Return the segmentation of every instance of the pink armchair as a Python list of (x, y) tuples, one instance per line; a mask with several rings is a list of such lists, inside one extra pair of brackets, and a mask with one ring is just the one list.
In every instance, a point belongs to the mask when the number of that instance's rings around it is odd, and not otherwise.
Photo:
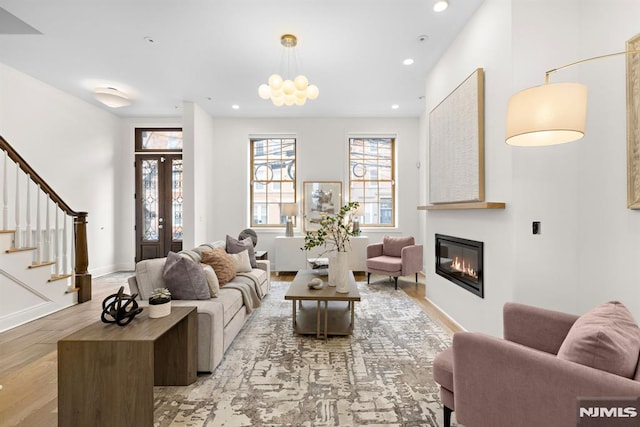
[[(576, 426), (578, 414), (578, 397), (599, 398), (640, 398), (640, 368), (635, 364), (635, 372), (626, 377), (567, 360), (557, 355), (562, 348), (566, 338), (579, 316), (508, 302), (503, 309), (504, 339), (494, 337), (479, 333), (463, 332), (454, 334), (453, 345), (436, 356), (433, 369), (433, 378), (441, 386), (440, 395), (444, 410), (444, 425), (449, 427), (451, 414), (455, 410), (457, 421), (469, 427), (505, 427), (538, 425), (548, 427)], [(630, 351), (626, 354), (623, 346), (622, 356), (637, 360), (638, 356), (639, 331), (630, 330)], [(610, 337), (614, 335), (605, 331), (602, 335)], [(614, 346), (619, 346), (622, 340), (616, 340)]]
[(413, 237), (395, 237), (385, 236), (382, 243), (371, 244), (367, 246), (367, 282), (369, 285), (371, 272), (374, 273), (393, 277), (395, 282), (395, 287), (397, 290), (398, 277), (415, 274), (416, 284), (418, 281), (418, 272), (422, 271), (423, 263), (423, 245), (416, 245)]

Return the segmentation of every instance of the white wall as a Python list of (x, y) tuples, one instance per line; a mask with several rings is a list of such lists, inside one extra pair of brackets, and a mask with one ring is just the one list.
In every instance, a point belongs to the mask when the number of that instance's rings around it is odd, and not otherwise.
[[(465, 328), (501, 334), (501, 310), (504, 302), (513, 299), (513, 267), (515, 260), (513, 249), (513, 226), (514, 210), (511, 204), (512, 190), (511, 151), (504, 143), (504, 120), (507, 100), (511, 90), (508, 83), (511, 78), (511, 13), (509, 0), (486, 0), (426, 79), (426, 111), (429, 112), (477, 68), (485, 68), (485, 200), (507, 202), (506, 210), (426, 211), (426, 227), (423, 235), (426, 242), (425, 265), (427, 280), (427, 297)], [(484, 300), (436, 274), (434, 264), (435, 233), (450, 235), (484, 242)], [(428, 112), (424, 121), (428, 143)], [(425, 190), (428, 194), (428, 169), (423, 177), (427, 182)], [(428, 166), (428, 146), (423, 151)]]
[[(586, 134), (582, 140), (565, 145), (528, 150), (513, 148), (515, 193), (514, 202), (517, 206), (517, 240), (518, 266), (514, 282), (516, 300), (579, 314), (604, 301), (621, 300), (640, 321), (640, 270), (628, 267), (640, 263), (640, 212), (626, 209), (626, 123), (625, 60), (623, 56), (586, 63), (553, 73), (551, 82), (578, 81), (589, 87), (589, 99)], [(626, 40), (639, 33), (640, 2), (629, 0), (612, 0), (605, 2), (593, 0), (535, 1), (516, 0), (513, 9), (514, 35), (514, 91), (542, 83), (545, 71), (577, 60), (624, 50)], [(542, 221), (542, 235), (531, 236), (530, 223), (533, 219)]]
[[(248, 204), (249, 200), (249, 137), (259, 135), (295, 135), (297, 139), (297, 186), (298, 201), (302, 198), (303, 181), (343, 181), (343, 195), (349, 195), (346, 186), (348, 179), (348, 134), (389, 134), (397, 136), (397, 158), (396, 162), (398, 217), (396, 229), (375, 232), (365, 228), (362, 233), (369, 236), (371, 242), (380, 241), (385, 234), (413, 234), (420, 242), (419, 227), (419, 214), (416, 209), (419, 198), (419, 170), (417, 166), (419, 148), (418, 119), (214, 119), (214, 145), (211, 166), (214, 176), (210, 184), (212, 205), (208, 215), (210, 240), (224, 239), (226, 234), (235, 236), (249, 224)], [(258, 249), (273, 250), (272, 244), (275, 236), (284, 234), (284, 229), (259, 231)], [(299, 220), (295, 235), (302, 235)]]
[[(501, 335), (501, 305), (510, 300), (578, 314), (604, 301), (616, 299), (624, 302), (636, 318), (640, 320), (640, 270), (628, 267), (640, 262), (640, 212), (626, 209), (625, 71), (623, 58), (613, 58), (584, 64), (552, 74), (552, 81), (578, 81), (588, 85), (590, 92), (587, 135), (579, 142), (544, 148), (521, 148), (507, 146), (504, 142), (506, 104), (510, 95), (522, 89), (544, 83), (544, 71), (584, 58), (624, 50), (624, 42), (639, 32), (640, 3), (632, 0), (487, 0), (427, 78), (427, 110), (431, 109), (478, 65), (485, 68), (485, 117), (486, 201), (507, 201), (506, 211), (427, 212), (425, 236), (430, 247), (437, 232), (485, 241), (485, 300), (480, 299), (434, 274), (433, 254), (427, 254), (427, 296), (466, 328)], [(542, 235), (532, 235), (530, 223), (535, 220), (542, 222)]]
[(118, 229), (114, 219), (114, 206), (119, 195), (114, 184), (118, 162), (117, 149), (121, 134), (120, 122), (117, 117), (93, 105), (78, 99), (0, 63), (0, 133), (73, 210), (89, 212), (87, 230), (90, 274), (99, 275), (116, 270), (115, 254), (118, 249), (115, 244)]

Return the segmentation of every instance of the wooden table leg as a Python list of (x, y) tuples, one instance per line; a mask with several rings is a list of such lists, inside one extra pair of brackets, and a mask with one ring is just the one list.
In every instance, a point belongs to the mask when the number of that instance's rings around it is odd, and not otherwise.
[(320, 300), (317, 301), (316, 318), (316, 322), (317, 338), (320, 338), (320, 310), (321, 304)]
[(296, 329), (296, 300), (292, 300), (292, 322), (293, 330), (295, 333)]

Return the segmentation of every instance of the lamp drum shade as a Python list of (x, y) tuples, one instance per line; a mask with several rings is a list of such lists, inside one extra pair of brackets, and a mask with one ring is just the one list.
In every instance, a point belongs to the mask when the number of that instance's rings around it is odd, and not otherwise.
[(286, 216), (287, 217), (297, 216), (298, 214), (298, 208), (296, 203), (283, 203), (282, 208), (282, 215)]
[(517, 93), (510, 98), (508, 105), (506, 131), (506, 144), (518, 146), (543, 146), (561, 144), (579, 139), (584, 136), (586, 120), (587, 100), (587, 87), (579, 83), (553, 83), (526, 89)]

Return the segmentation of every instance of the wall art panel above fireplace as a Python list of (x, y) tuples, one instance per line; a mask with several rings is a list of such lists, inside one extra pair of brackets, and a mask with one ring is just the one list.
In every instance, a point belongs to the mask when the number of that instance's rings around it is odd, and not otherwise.
[(435, 250), (436, 258), (436, 273), (441, 276), (484, 299), (483, 260), (483, 242), (476, 241), (438, 234), (435, 234), (436, 246)]

